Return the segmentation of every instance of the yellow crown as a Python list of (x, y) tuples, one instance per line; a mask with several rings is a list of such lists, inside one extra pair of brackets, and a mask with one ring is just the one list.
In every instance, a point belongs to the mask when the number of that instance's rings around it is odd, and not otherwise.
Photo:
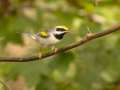
[(62, 28), (66, 30), (70, 30), (65, 26), (57, 26), (54, 28)]

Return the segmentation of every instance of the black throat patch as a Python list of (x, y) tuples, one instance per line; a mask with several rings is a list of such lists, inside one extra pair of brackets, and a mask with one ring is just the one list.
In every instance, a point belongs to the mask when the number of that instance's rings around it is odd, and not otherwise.
[(54, 35), (57, 39), (61, 40), (59, 39), (62, 39), (65, 34), (66, 33), (61, 33), (63, 34), (56, 34)]

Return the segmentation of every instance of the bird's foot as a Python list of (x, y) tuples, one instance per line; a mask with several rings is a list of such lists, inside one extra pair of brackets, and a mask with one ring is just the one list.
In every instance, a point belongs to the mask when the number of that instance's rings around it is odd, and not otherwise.
[(40, 53), (42, 52), (38, 53), (38, 57), (41, 58), (42, 57), (42, 53)]
[(51, 49), (52, 51), (57, 52), (58, 51), (58, 47), (57, 49), (54, 45)]

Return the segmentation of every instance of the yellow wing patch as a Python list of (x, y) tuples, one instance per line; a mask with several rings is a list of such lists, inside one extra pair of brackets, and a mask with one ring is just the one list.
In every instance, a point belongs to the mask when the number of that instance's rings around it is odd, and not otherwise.
[(48, 33), (43, 31), (41, 33), (40, 31), (40, 36), (43, 37), (48, 37)]

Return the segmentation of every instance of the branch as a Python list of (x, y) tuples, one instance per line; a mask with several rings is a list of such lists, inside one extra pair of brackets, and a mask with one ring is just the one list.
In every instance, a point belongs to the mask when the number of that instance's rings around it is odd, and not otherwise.
[(53, 51), (45, 53), (40, 56), (38, 55), (30, 56), (16, 57), (6, 57), (8, 56), (4, 57), (0, 57), (0, 62), (27, 62), (34, 61), (43, 60), (45, 58), (58, 54), (58, 53), (67, 51), (73, 48), (75, 48), (84, 44), (88, 42), (97, 38), (102, 37), (108, 35), (113, 32), (115, 32), (119, 30), (120, 30), (120, 24), (116, 25), (115, 25), (106, 30), (105, 30), (101, 32), (95, 33), (90, 33), (92, 34), (89, 33), (84, 36), (81, 40), (75, 43), (71, 44), (68, 45), (62, 48), (60, 48), (56, 51)]

